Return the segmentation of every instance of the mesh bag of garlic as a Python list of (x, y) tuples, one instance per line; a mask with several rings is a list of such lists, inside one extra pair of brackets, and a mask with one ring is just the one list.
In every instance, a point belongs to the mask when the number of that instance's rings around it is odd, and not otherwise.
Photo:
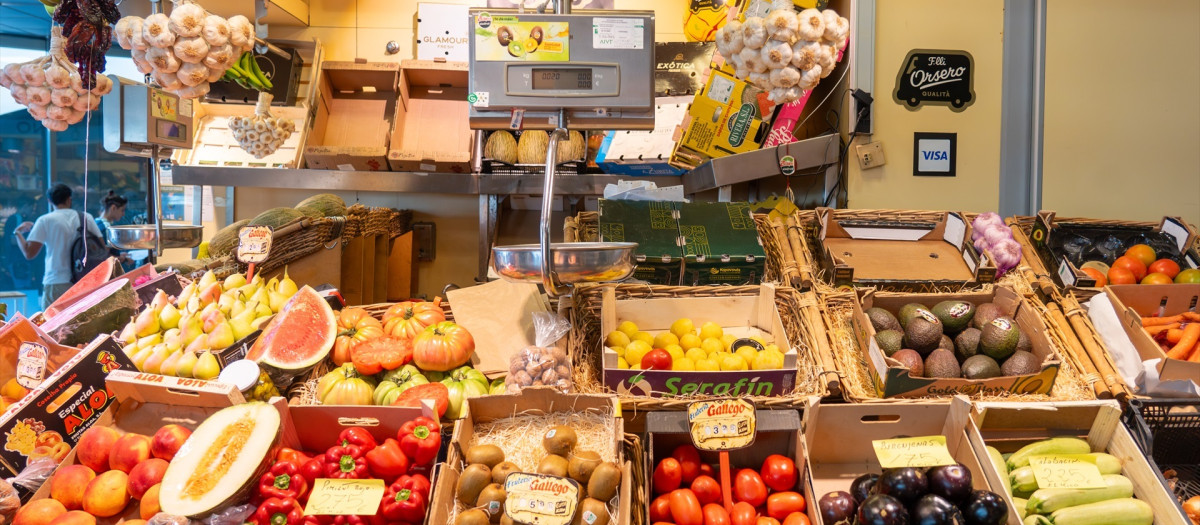
[(290, 119), (273, 117), (270, 111), (270, 105), (273, 97), (270, 93), (260, 92), (258, 98), (254, 115), (249, 117), (241, 116), (233, 116), (228, 119), (228, 125), (235, 139), (241, 148), (252, 155), (257, 159), (261, 159), (275, 152), (287, 139), (295, 129), (295, 125)]
[(220, 79), (228, 69), (234, 65), (243, 53), (251, 50), (255, 44), (254, 27), (245, 16), (237, 15), (227, 19), (207, 12), (204, 8), (190, 0), (176, 0), (169, 16), (163, 13), (155, 13), (144, 19), (136, 16), (124, 16), (115, 25), (115, 33), (119, 46), (129, 51), (140, 72), (147, 74), (162, 88), (186, 99), (198, 98), (208, 93), (211, 83)]
[(804, 92), (812, 89), (834, 69), (839, 54), (848, 44), (849, 21), (832, 10), (805, 9), (797, 14), (790, 0), (775, 0), (765, 17), (747, 17), (744, 21), (730, 20), (715, 33), (716, 48), (726, 62), (733, 66), (735, 75), (768, 92), (768, 98), (777, 105), (798, 100)]
[(0, 86), (9, 89), (14, 100), (27, 108), (28, 112), (45, 127), (53, 131), (65, 131), (69, 125), (80, 122), (92, 110), (98, 108), (102, 96), (110, 92), (112, 88), (112, 80), (105, 76), (96, 74), (95, 85), (91, 90), (85, 88), (78, 70), (65, 55), (64, 48), (66, 41), (59, 26), (52, 27), (51, 48), (48, 55), (29, 62), (9, 64), (0, 70)]

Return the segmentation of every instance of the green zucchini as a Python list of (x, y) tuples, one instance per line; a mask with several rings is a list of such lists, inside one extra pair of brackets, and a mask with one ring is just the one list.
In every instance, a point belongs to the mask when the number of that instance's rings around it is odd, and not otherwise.
[(1153, 511), (1149, 504), (1133, 498), (1120, 498), (1063, 508), (1052, 513), (1049, 520), (1054, 525), (1152, 525), (1154, 521)]
[(1006, 494), (1012, 496), (1012, 488), (1007, 465), (1000, 452), (995, 447), (987, 446), (986, 448), (991, 461), (998, 472)]
[(1085, 454), (1091, 452), (1091, 448), (1085, 440), (1071, 437), (1064, 437), (1060, 438), (1053, 438), (1032, 443), (1023, 447), (1008, 458), (1008, 465), (1011, 470), (1029, 465), (1029, 457), (1040, 455), (1071, 454)]
[(1120, 498), (1130, 498), (1133, 494), (1133, 486), (1130, 480), (1123, 476), (1110, 474), (1103, 477), (1106, 486), (1102, 488), (1082, 489), (1039, 489), (1032, 494), (1026, 506), (1027, 512), (1045, 514), (1069, 507)]
[(1025, 466), (1013, 470), (1010, 475), (1012, 490), (1017, 493), (1026, 492), (1032, 492), (1038, 490), (1038, 487), (1032, 466)]
[(1014, 497), (1013, 500), (1015, 506), (1014, 511), (1016, 512), (1019, 519), (1024, 520), (1026, 516), (1027, 512), (1026, 511), (1027, 503), (1026, 499)]

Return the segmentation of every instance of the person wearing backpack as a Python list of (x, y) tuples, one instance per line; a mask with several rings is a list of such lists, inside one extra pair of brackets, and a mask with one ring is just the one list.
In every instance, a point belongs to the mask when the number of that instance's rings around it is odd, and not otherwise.
[(16, 240), (26, 259), (34, 259), (45, 246), (46, 250), (46, 266), (43, 278), (43, 289), (40, 306), (45, 309), (67, 290), (76, 280), (108, 257), (108, 252), (94, 218), (90, 214), (72, 209), (72, 190), (64, 184), (57, 184), (48, 191), (49, 199), (55, 210), (40, 217), (34, 222), (25, 222), (16, 228)]

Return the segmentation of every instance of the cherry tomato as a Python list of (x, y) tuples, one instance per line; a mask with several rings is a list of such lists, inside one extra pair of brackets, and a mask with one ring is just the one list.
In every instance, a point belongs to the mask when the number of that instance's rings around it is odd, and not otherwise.
[(666, 494), (679, 488), (682, 480), (682, 470), (679, 462), (673, 458), (665, 458), (657, 466), (653, 474), (653, 489), (656, 494)]
[(731, 525), (755, 525), (758, 513), (754, 506), (746, 502), (738, 502), (734, 504), (732, 512), (730, 513)]
[(678, 489), (671, 492), (668, 497), (671, 515), (674, 521), (678, 525), (704, 525), (704, 521), (701, 506), (694, 493), (688, 489)]
[(689, 444), (679, 445), (672, 453), (671, 457), (680, 463), (682, 470), (682, 483), (689, 484), (700, 474), (700, 466), (701, 464), (699, 454), (696, 448)]
[(722, 493), (720, 485), (716, 480), (708, 476), (699, 476), (691, 483), (691, 489), (696, 495), (701, 504), (718, 503), (722, 501)]
[(649, 507), (649, 517), (651, 522), (668, 522), (672, 519), (670, 511), (669, 500), (668, 496), (662, 495), (653, 500)]
[(733, 500), (746, 502), (755, 507), (763, 504), (767, 499), (767, 488), (759, 474), (751, 469), (743, 469), (737, 472), (733, 484)]
[(703, 506), (702, 510), (704, 521), (704, 525), (731, 525), (731, 519), (729, 514), (721, 505), (714, 503), (708, 503)]
[(701, 463), (700, 468), (698, 475), (703, 475), (715, 478), (715, 469), (711, 465)]
[(777, 519), (766, 516), (759, 516), (756, 521), (756, 525), (780, 525), (780, 523)]
[(788, 515), (781, 525), (810, 525), (810, 521), (807, 515), (802, 512), (795, 512)]
[(789, 492), (778, 492), (770, 495), (767, 499), (767, 515), (778, 520), (784, 520), (791, 514), (797, 512), (804, 512), (806, 509), (806, 502), (804, 497), (800, 493), (788, 491)]
[(782, 455), (775, 454), (767, 457), (764, 461), (761, 468), (761, 477), (765, 485), (766, 485), (774, 491), (784, 491), (795, 490), (797, 483), (797, 475), (795, 463), (792, 459)]

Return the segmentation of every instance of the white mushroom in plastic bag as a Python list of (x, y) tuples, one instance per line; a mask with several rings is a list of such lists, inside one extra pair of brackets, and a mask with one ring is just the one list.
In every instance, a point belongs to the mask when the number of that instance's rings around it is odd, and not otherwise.
[(284, 118), (274, 118), (270, 112), (270, 105), (273, 97), (270, 93), (260, 92), (258, 98), (254, 115), (250, 117), (236, 116), (229, 118), (228, 125), (235, 139), (241, 148), (259, 159), (274, 153), (295, 130), (295, 125), (291, 120)]

